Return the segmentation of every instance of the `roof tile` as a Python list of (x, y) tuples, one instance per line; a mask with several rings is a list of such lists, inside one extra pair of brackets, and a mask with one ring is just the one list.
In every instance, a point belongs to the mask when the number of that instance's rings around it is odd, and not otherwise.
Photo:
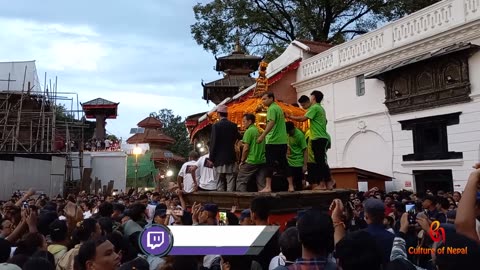
[(239, 87), (243, 86), (247, 87), (255, 83), (256, 82), (255, 78), (249, 77), (250, 76), (238, 75), (230, 75), (221, 79), (211, 82), (208, 83), (203, 86), (208, 87)]
[(116, 105), (119, 103), (112, 102), (102, 98), (96, 98), (96, 99), (88, 101), (89, 102), (82, 103), (82, 105), (91, 105), (89, 106), (96, 105)]
[(150, 116), (140, 121), (137, 125), (138, 127), (147, 128), (161, 128), (163, 127), (163, 123), (158, 119), (156, 117)]
[(297, 39), (297, 41), (302, 43), (306, 45), (310, 48), (310, 52), (317, 54), (318, 54), (327, 50), (333, 47), (333, 45), (325, 42), (314, 41), (310, 40), (301, 39)]

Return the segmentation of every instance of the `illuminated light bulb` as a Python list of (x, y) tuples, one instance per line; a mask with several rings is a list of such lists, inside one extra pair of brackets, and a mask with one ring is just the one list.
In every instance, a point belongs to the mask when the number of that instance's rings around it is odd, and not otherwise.
[(171, 170), (167, 170), (166, 175), (168, 177), (169, 177), (173, 176), (173, 171)]
[(201, 142), (200, 144), (199, 142), (196, 146), (198, 147), (196, 148), (201, 148), (202, 146)]
[(142, 148), (141, 148), (137, 146), (135, 148), (134, 146), (133, 153), (134, 155), (138, 155), (142, 154)]
[(203, 147), (202, 147), (198, 150), (201, 152), (205, 152), (205, 148)]

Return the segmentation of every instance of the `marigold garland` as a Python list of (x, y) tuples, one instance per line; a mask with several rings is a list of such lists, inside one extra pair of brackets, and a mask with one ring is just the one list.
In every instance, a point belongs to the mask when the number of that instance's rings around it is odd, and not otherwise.
[[(236, 123), (240, 130), (245, 130), (242, 126), (242, 119), (244, 114), (251, 113), (256, 116), (256, 126), (263, 130), (266, 125), (266, 114), (267, 108), (262, 103), (261, 97), (268, 89), (268, 79), (266, 75), (266, 70), (268, 66), (267, 62), (262, 61), (259, 66), (259, 76), (257, 79), (257, 84), (253, 96), (242, 102), (236, 103), (225, 104), (228, 108), (228, 119), (233, 122)], [(277, 101), (277, 103), (285, 113), (297, 116), (303, 115), (306, 113), (303, 109), (281, 102)], [(309, 121), (302, 122), (292, 121), (296, 127), (305, 132), (309, 129)], [(219, 120), (219, 116), (217, 112), (208, 113), (209, 122), (213, 124)]]
[[(265, 128), (266, 118), (266, 108), (264, 107), (260, 98), (251, 98), (239, 103), (235, 103), (227, 104), (228, 108), (228, 119), (236, 124), (241, 130), (245, 129), (242, 126), (242, 121), (243, 115), (247, 113), (253, 113), (256, 117), (256, 125), (261, 128)], [(286, 113), (298, 116), (306, 114), (303, 109), (281, 102), (276, 102), (282, 109)], [(308, 121), (304, 122), (292, 121), (295, 125), (298, 128), (304, 132), (309, 129)], [(219, 119), (218, 113), (213, 112), (208, 115), (210, 123), (216, 123)]]

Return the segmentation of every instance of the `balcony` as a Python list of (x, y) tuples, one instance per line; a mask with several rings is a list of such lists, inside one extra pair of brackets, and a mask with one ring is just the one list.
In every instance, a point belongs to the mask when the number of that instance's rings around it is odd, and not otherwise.
[(302, 62), (298, 74), (298, 83), (323, 75), (348, 66), (354, 63), (380, 55), (385, 52), (400, 48), (405, 46), (436, 35), (454, 28), (480, 19), (480, 0), (445, 0), (432, 5), (428, 7), (359, 37), (332, 48)]

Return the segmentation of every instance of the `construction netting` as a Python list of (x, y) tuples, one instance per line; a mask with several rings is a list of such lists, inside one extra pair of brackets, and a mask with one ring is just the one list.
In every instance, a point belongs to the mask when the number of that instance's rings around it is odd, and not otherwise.
[[(242, 102), (227, 104), (228, 108), (228, 119), (236, 124), (243, 130), (242, 121), (243, 115), (247, 113), (253, 113), (256, 117), (256, 125), (261, 128), (264, 129), (266, 125), (266, 113), (267, 109), (262, 103), (261, 98), (250, 98)], [(301, 116), (305, 114), (305, 110), (295, 106), (281, 102), (275, 102), (280, 106), (285, 113), (291, 114), (297, 116)], [(295, 125), (298, 128), (304, 132), (308, 131), (308, 121), (302, 122), (292, 121)], [(209, 114), (210, 121), (215, 122), (219, 119), (218, 115), (216, 112)]]
[(158, 173), (158, 169), (155, 167), (154, 163), (151, 159), (151, 155), (152, 155), (151, 151), (147, 151), (143, 154), (137, 156), (138, 164), (136, 164), (136, 159), (134, 155), (129, 155), (127, 158), (127, 186), (131, 187), (135, 185), (134, 180), (135, 182), (135, 170), (137, 167), (137, 187), (154, 187), (155, 185), (154, 181), (155, 177)]

